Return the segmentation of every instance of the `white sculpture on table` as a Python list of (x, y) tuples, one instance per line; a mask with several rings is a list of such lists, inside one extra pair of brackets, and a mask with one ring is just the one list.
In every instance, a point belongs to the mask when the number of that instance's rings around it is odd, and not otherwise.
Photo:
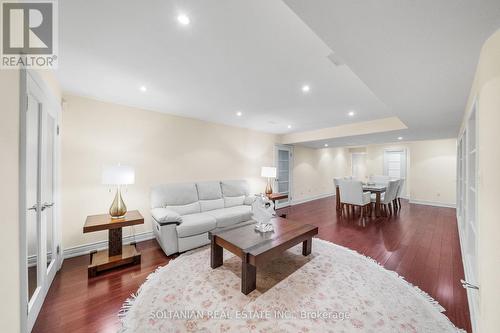
[(257, 223), (255, 229), (261, 232), (267, 232), (273, 230), (273, 226), (270, 222), (271, 218), (275, 216), (274, 203), (267, 198), (263, 195), (261, 195), (256, 197), (256, 199), (252, 205), (253, 218)]

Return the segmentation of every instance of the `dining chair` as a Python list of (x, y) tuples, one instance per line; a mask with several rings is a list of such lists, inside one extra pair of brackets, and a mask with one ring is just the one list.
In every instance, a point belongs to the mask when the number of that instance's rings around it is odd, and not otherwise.
[(399, 180), (399, 184), (397, 194), (395, 200), (396, 200), (398, 204), (398, 208), (400, 211), (401, 207), (401, 201), (402, 191), (404, 186), (405, 180), (406, 179), (402, 178)]
[(340, 188), (339, 188), (341, 177), (334, 177), (333, 181), (336, 195), (336, 209), (337, 211), (341, 209), (341, 208), (340, 199), (341, 201), (340, 194)]
[(371, 207), (370, 202), (370, 193), (366, 192), (367, 193), (363, 192), (362, 183), (361, 181), (354, 181), (342, 179), (339, 182), (340, 192), (342, 196), (340, 206), (341, 204), (341, 211), (346, 206), (348, 215), (351, 208), (354, 214), (355, 210), (355, 207), (360, 207), (361, 218), (363, 218), (365, 213), (368, 213), (368, 211)]
[[(399, 180), (389, 180), (386, 191), (381, 195), (380, 202), (384, 211), (387, 217), (387, 211), (391, 212), (392, 208), (392, 203), (395, 198), (396, 197), (398, 188)], [(375, 194), (371, 194), (371, 202), (374, 203), (376, 202), (376, 198)]]
[(399, 209), (398, 204), (398, 199), (397, 201), (399, 191), (401, 187), (401, 179), (397, 178), (393, 178), (392, 180), (396, 180), (398, 182), (397, 185), (395, 192), (395, 194), (393, 197), (392, 203), (393, 213), (396, 214)]

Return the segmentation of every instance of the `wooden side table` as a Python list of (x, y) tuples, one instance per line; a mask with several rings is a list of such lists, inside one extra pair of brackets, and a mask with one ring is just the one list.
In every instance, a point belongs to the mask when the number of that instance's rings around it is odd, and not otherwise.
[[(276, 201), (286, 199), (288, 198), (288, 194), (274, 193), (271, 194), (266, 194), (266, 195), (270, 201), (271, 200), (274, 204), (276, 207)], [(282, 214), (278, 216), (286, 219), (286, 214)]]
[(91, 253), (90, 264), (88, 267), (88, 278), (96, 276), (98, 272), (110, 269), (127, 264), (140, 264), (141, 260), (141, 253), (136, 250), (135, 244), (125, 245), (122, 244), (122, 228), (125, 227), (144, 223), (144, 218), (137, 210), (127, 212), (123, 218), (119, 219), (112, 219), (109, 214), (93, 215), (87, 217), (83, 230), (84, 233), (106, 230), (109, 232), (108, 241), (108, 250), (95, 251)]

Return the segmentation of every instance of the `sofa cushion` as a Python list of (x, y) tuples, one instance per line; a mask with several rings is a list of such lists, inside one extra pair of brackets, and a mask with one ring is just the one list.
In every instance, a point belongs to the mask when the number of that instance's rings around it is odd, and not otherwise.
[(249, 194), (248, 183), (244, 180), (231, 180), (227, 181), (222, 181), (221, 184), (222, 193), (224, 197), (231, 197), (248, 196)]
[(220, 198), (221, 199), (207, 200), (200, 200), (200, 202), (201, 212), (224, 208), (224, 199)]
[(182, 223), (177, 226), (177, 233), (179, 237), (187, 237), (200, 234), (207, 232), (216, 228), (216, 221), (214, 217), (205, 213), (199, 213), (195, 214), (191, 214), (182, 216)]
[(180, 183), (178, 184), (173, 184), (161, 185), (153, 187), (151, 193), (151, 208), (156, 208), (170, 206), (181, 206), (193, 203), (198, 201), (198, 192), (195, 183)]
[(242, 222), (246, 221), (251, 220), (252, 216), (251, 206), (242, 205), (236, 206), (228, 208), (218, 209), (203, 213), (214, 217), (216, 222), (217, 227), (224, 227), (236, 224)]
[(161, 224), (174, 223), (180, 223), (182, 220), (181, 216), (177, 212), (164, 208), (155, 208), (153, 209), (152, 209), (151, 213), (154, 219)]
[(220, 199), (222, 198), (222, 194), (221, 185), (219, 181), (212, 181), (210, 182), (201, 182), (196, 184), (197, 187), (199, 200), (209, 200)]
[(201, 212), (200, 203), (199, 201), (184, 205), (168, 205), (164, 208), (166, 208), (175, 212), (181, 215), (193, 214)]
[(234, 197), (224, 197), (224, 207), (226, 208), (243, 205), (246, 197), (244, 196), (236, 196)]

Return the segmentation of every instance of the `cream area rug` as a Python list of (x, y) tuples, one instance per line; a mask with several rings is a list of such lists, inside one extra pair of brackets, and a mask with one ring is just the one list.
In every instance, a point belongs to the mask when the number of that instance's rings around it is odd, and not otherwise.
[(121, 313), (123, 333), (160, 332), (440, 332), (460, 332), (442, 312), (443, 308), (429, 296), (416, 287), (409, 284), (394, 272), (386, 270), (374, 261), (346, 248), (314, 238), (312, 255), (305, 257), (301, 255), (301, 245), (292, 248), (266, 266), (257, 268), (257, 289), (246, 296), (240, 292), (241, 259), (224, 250), (224, 265), (216, 269), (210, 269), (210, 249), (206, 247), (183, 254), (151, 274), (137, 292), (124, 305)]

